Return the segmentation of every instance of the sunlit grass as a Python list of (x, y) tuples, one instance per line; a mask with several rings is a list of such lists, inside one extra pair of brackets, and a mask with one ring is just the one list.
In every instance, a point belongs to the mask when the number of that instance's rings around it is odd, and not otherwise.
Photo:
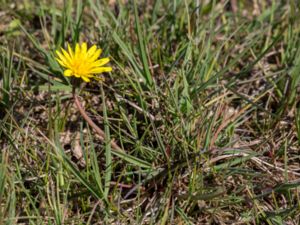
[[(299, 8), (295, 1), (284, 2), (274, 1), (196, 1), (189, 0), (175, 1), (121, 1), (42, 1), (38, 3), (20, 0), (13, 6), (7, 1), (1, 2), (0, 43), (0, 106), (0, 142), (1, 146), (0, 183), (0, 224), (104, 224), (230, 224), (298, 224), (300, 215), (299, 186), (299, 144), (300, 130), (298, 85), (299, 81)], [(72, 99), (72, 82), (63, 75), (63, 70), (55, 59), (55, 50), (84, 42), (101, 47), (103, 56), (109, 56), (112, 72), (103, 74), (106, 80), (102, 83), (93, 80), (78, 87), (78, 93), (88, 116), (104, 131), (104, 136), (99, 135), (78, 113)], [(111, 143), (116, 143), (122, 151), (115, 151)]]

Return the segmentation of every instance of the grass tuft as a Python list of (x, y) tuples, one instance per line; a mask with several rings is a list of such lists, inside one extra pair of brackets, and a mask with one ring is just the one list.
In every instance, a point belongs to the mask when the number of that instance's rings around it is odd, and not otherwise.
[[(300, 44), (299, 7), (296, 0), (285, 1), (265, 0), (258, 1), (236, 0), (221, 1), (165, 0), (136, 1), (116, 0), (17, 1), (13, 3), (1, 0), (0, 11), (0, 145), (2, 150), (0, 156), (0, 224), (271, 224), (300, 224), (300, 178), (299, 161), (300, 115), (299, 100)], [(104, 75), (104, 84), (94, 81), (80, 86), (78, 94), (83, 106), (93, 123), (104, 131), (104, 137), (98, 135), (80, 115), (72, 98), (72, 84), (55, 60), (55, 50), (84, 41), (90, 45), (95, 44), (103, 49), (102, 55), (111, 59), (112, 72)], [(111, 143), (116, 143), (123, 151), (116, 151)]]

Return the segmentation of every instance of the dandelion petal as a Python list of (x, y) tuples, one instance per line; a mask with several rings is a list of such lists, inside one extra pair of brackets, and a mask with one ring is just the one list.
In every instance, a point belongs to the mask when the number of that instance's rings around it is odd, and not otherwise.
[(56, 60), (61, 66), (65, 68), (63, 74), (67, 77), (74, 76), (81, 79), (86, 82), (90, 82), (92, 78), (99, 81), (105, 80), (102, 77), (98, 79), (94, 74), (99, 74), (104, 72), (108, 72), (112, 71), (112, 67), (107, 66), (103, 66), (108, 63), (110, 60), (108, 57), (100, 59), (99, 58), (102, 52), (102, 49), (98, 48), (94, 45), (88, 49), (87, 43), (83, 42), (82, 44), (77, 43), (74, 50), (68, 43), (67, 50), (61, 48), (61, 50), (56, 52), (57, 57)]
[(72, 73), (72, 71), (68, 69), (69, 70), (65, 70), (64, 73), (65, 76), (72, 76), (73, 71)]
[(99, 73), (108, 72), (112, 71), (112, 68), (110, 67), (98, 67), (100, 68), (95, 68), (91, 70), (91, 73)]
[(89, 78), (85, 76), (81, 76), (82, 79), (86, 82), (90, 82), (90, 79)]

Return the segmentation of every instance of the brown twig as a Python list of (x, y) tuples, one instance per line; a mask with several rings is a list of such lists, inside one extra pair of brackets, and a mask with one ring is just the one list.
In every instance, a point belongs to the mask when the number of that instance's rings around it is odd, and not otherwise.
[[(87, 114), (83, 107), (82, 106), (80, 101), (76, 93), (75, 94), (75, 90), (73, 90), (73, 98), (76, 105), (80, 113), (85, 120), (96, 132), (100, 137), (103, 142), (105, 139), (105, 134), (103, 130), (97, 126)], [(124, 150), (118, 146), (118, 144), (113, 140), (111, 140), (111, 147), (115, 150), (120, 152), (124, 152)]]

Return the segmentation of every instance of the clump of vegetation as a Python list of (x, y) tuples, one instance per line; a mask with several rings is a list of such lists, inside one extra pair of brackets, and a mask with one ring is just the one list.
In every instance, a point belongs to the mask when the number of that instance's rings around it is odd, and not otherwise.
[[(129, 1), (119, 0), (14, 1), (1, 0), (0, 12), (0, 144), (1, 148), (0, 177), (0, 224), (300, 224), (300, 158), (299, 154), (300, 132), (299, 88), (300, 60), (300, 9), (296, 0), (285, 1), (225, 0), (216, 1), (170, 0)], [(98, 81), (90, 68), (77, 75), (55, 51), (68, 48), (72, 49), (79, 42), (82, 48), (94, 45), (101, 49), (102, 65), (93, 72), (102, 74)]]

